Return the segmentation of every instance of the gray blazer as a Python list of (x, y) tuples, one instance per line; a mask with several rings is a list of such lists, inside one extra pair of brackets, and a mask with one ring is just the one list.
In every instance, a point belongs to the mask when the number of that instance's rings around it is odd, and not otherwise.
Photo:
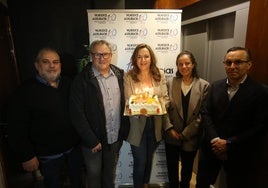
[(167, 143), (179, 145), (181, 144), (183, 150), (188, 151), (193, 151), (198, 149), (198, 146), (202, 136), (202, 132), (200, 129), (201, 116), (199, 111), (203, 101), (208, 91), (209, 86), (208, 82), (200, 78), (194, 78), (192, 86), (188, 109), (187, 119), (187, 123), (186, 127), (183, 127), (183, 121), (184, 123), (183, 114), (182, 104), (181, 97), (181, 88), (182, 78), (175, 77), (168, 81), (168, 88), (170, 100), (170, 106), (168, 110), (169, 118), (170, 118), (170, 122), (174, 127), (175, 130), (183, 135), (183, 141), (181, 142), (173, 139), (167, 134), (165, 139)]
[[(138, 146), (140, 145), (140, 143), (145, 125), (146, 123), (146, 117), (144, 116), (130, 116), (130, 129), (129, 134), (127, 140), (131, 145)], [(163, 108), (167, 108), (169, 101), (167, 89), (166, 80), (163, 72), (161, 71), (161, 80), (162, 81), (158, 82), (153, 81), (154, 93), (154, 94), (158, 95), (160, 102), (161, 103)], [(157, 142), (158, 142), (162, 140), (163, 130), (169, 129), (168, 128), (172, 125), (170, 125), (168, 120), (166, 119), (167, 115), (156, 115), (154, 116), (155, 136)], [(130, 95), (135, 93), (135, 89), (140, 87), (141, 82), (136, 82), (132, 80), (131, 76), (130, 76), (126, 74), (124, 78), (124, 84), (125, 96), (126, 100), (129, 99)]]

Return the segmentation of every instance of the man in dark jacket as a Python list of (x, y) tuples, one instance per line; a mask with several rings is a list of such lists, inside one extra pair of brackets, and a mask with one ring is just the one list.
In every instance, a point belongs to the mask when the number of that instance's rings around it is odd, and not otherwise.
[(205, 133), (205, 140), (201, 151), (198, 170), (197, 181), (197, 188), (209, 188), (210, 184), (214, 184), (220, 169), (223, 165), (226, 175), (227, 188), (236, 188), (240, 187), (247, 188), (255, 188), (268, 187), (262, 181), (262, 186), (257, 185), (258, 168), (259, 160), (261, 160), (262, 146), (265, 142), (265, 138), (267, 130), (267, 118), (268, 114), (267, 105), (267, 101), (268, 97), (267, 92), (263, 85), (256, 82), (247, 74), (252, 65), (251, 55), (248, 49), (240, 47), (233, 47), (228, 50), (223, 63), (228, 78), (220, 80), (212, 84), (206, 99), (205, 104), (201, 111)]
[(82, 149), (86, 165), (88, 180), (91, 187), (98, 188), (113, 188), (114, 186), (116, 167), (122, 142), (126, 137), (128, 133), (128, 118), (123, 115), (125, 102), (124, 98), (123, 79), (124, 71), (111, 64), (112, 56), (112, 50), (111, 46), (107, 41), (101, 40), (92, 42), (90, 49), (92, 60), (87, 66), (75, 79), (72, 85), (70, 100), (70, 108), (72, 120), (75, 127), (82, 139)]
[(47, 188), (58, 188), (63, 186), (62, 175), (63, 169), (68, 169), (69, 177), (73, 188), (82, 188), (82, 177), (81, 173), (82, 165), (82, 155), (78, 145), (80, 141), (79, 137), (72, 125), (68, 109), (71, 80), (66, 77), (60, 76), (61, 70), (61, 63), (58, 53), (53, 49), (49, 48), (45, 48), (40, 50), (36, 58), (35, 65), (37, 72), (36, 76), (31, 79), (26, 81), (21, 85), (16, 93), (10, 109), (9, 118), (8, 133), (9, 143), (18, 158), (22, 163), (23, 169), (29, 172), (35, 171), (39, 169), (44, 177), (44, 182)]

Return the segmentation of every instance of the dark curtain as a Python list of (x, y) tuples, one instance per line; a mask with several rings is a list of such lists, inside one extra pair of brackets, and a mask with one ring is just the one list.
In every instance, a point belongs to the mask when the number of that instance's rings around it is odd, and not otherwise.
[(89, 0), (47, 0), (45, 1), (41, 0), (29, 1), (7, 0), (9, 16), (11, 20), (11, 24), (15, 47), (15, 51), (19, 68), (20, 76), (22, 81), (28, 78), (34, 74), (34, 59), (39, 49), (43, 47), (52, 47), (59, 51), (62, 62), (62, 74), (73, 77), (77, 72), (77, 68), (76, 64), (78, 59), (83, 57), (87, 52), (84, 46), (89, 43), (88, 35), (88, 30), (87, 9), (93, 8), (93, 3)]

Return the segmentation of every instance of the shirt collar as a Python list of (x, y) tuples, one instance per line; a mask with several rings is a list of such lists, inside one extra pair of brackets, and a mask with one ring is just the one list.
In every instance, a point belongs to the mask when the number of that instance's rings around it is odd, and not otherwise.
[[(246, 74), (239, 84), (238, 86), (244, 83), (247, 77), (247, 74)], [(231, 85), (229, 82), (229, 81), (227, 77), (226, 83), (228, 86), (232, 86)]]
[[(93, 66), (92, 65), (93, 72), (96, 78), (97, 77), (102, 76), (102, 74)], [(110, 69), (109, 68), (109, 72), (107, 77), (111, 76), (112, 74), (114, 76), (115, 75), (113, 71)]]
[[(36, 79), (36, 80), (45, 85), (50, 86), (49, 82), (48, 82), (38, 74), (37, 73), (35, 77)], [(57, 81), (57, 86), (59, 84), (60, 78), (60, 76)]]

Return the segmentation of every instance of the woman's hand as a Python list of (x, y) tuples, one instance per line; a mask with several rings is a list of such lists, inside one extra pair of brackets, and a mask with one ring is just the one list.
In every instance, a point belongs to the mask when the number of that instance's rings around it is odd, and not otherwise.
[(179, 133), (172, 128), (168, 131), (168, 133), (170, 136), (171, 137), (176, 140), (182, 140), (182, 134)]

